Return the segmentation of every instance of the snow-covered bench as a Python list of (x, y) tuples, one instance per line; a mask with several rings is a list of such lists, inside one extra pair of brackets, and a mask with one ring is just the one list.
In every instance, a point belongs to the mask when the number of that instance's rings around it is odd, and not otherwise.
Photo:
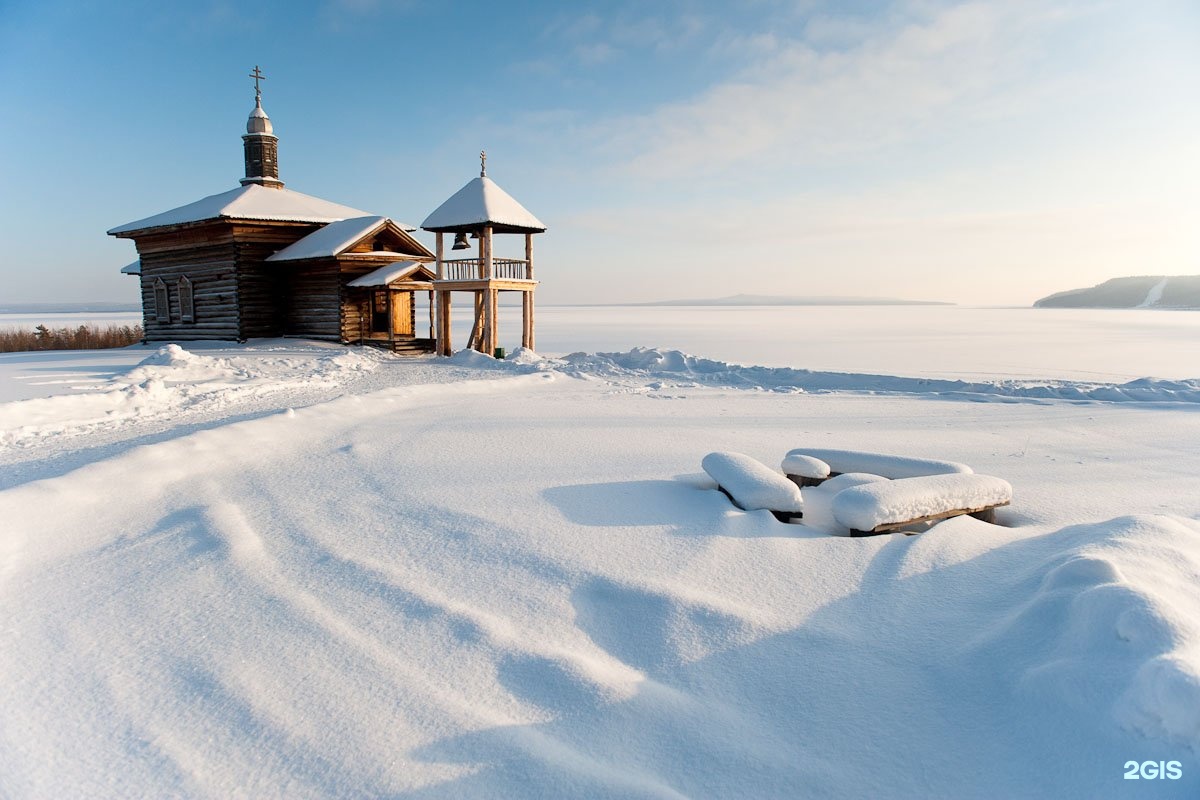
[(819, 484), (827, 478), (847, 473), (864, 473), (877, 475), (891, 479), (911, 478), (947, 474), (970, 474), (974, 471), (968, 465), (953, 461), (917, 458), (859, 451), (818, 448), (799, 448), (788, 451), (782, 462), (782, 471), (799, 486), (811, 486)]
[(1011, 503), (1012, 489), (1008, 482), (996, 477), (966, 473), (955, 473), (867, 483), (844, 489), (832, 497), (832, 517), (841, 525), (849, 529), (851, 536), (864, 536), (892, 532), (916, 523), (934, 521), (960, 515), (968, 514), (988, 522), (994, 522), (994, 509)]
[(734, 505), (745, 510), (769, 510), (781, 521), (785, 522), (794, 517), (802, 516), (803, 502), (797, 485), (753, 458), (739, 453), (727, 452), (714, 452), (705, 456), (702, 461), (702, 467)]

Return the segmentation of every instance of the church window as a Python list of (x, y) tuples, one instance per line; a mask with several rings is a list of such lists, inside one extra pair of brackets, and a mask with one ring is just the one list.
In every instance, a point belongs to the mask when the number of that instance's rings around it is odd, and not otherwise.
[(154, 284), (154, 317), (157, 322), (170, 322), (170, 315), (168, 289), (166, 283), (160, 278), (156, 278)]
[(177, 285), (180, 308), (180, 318), (181, 322), (194, 322), (194, 314), (193, 285), (188, 276), (181, 276)]

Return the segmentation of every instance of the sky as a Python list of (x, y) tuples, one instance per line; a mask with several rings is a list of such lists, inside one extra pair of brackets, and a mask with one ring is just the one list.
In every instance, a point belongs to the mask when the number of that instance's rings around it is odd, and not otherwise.
[[(132, 242), (105, 236), (107, 229), (234, 188), (243, 174), (241, 135), (255, 95), (250, 69), (262, 65), (263, 104), (279, 137), (280, 176), (290, 188), (415, 225), (478, 172), (478, 152), (488, 150), (488, 175), (549, 226), (535, 244), (540, 303), (616, 303), (750, 294), (889, 297), (990, 305), (1026, 305), (1047, 294), (1127, 275), (1200, 274), (1200, 3), (1183, 0), (778, 1), (755, 0), (580, 3), (387, 0), (79, 2), (0, 0), (0, 303), (137, 301), (135, 280), (117, 271), (136, 257)], [(522, 255), (519, 236), (496, 242), (496, 255)]]

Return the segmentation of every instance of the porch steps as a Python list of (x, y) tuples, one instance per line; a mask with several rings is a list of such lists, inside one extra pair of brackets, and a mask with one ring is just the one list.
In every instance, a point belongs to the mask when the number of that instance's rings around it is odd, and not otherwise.
[(390, 349), (398, 355), (407, 356), (417, 356), (435, 353), (435, 341), (430, 338), (403, 338), (391, 343), (385, 340), (366, 340), (364, 344), (386, 350)]

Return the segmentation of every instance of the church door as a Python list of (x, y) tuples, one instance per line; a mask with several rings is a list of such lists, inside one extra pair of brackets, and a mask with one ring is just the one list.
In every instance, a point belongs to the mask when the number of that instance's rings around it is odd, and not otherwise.
[(413, 312), (413, 301), (414, 293), (410, 291), (398, 291), (392, 293), (392, 330), (395, 336), (411, 337), (415, 335)]

